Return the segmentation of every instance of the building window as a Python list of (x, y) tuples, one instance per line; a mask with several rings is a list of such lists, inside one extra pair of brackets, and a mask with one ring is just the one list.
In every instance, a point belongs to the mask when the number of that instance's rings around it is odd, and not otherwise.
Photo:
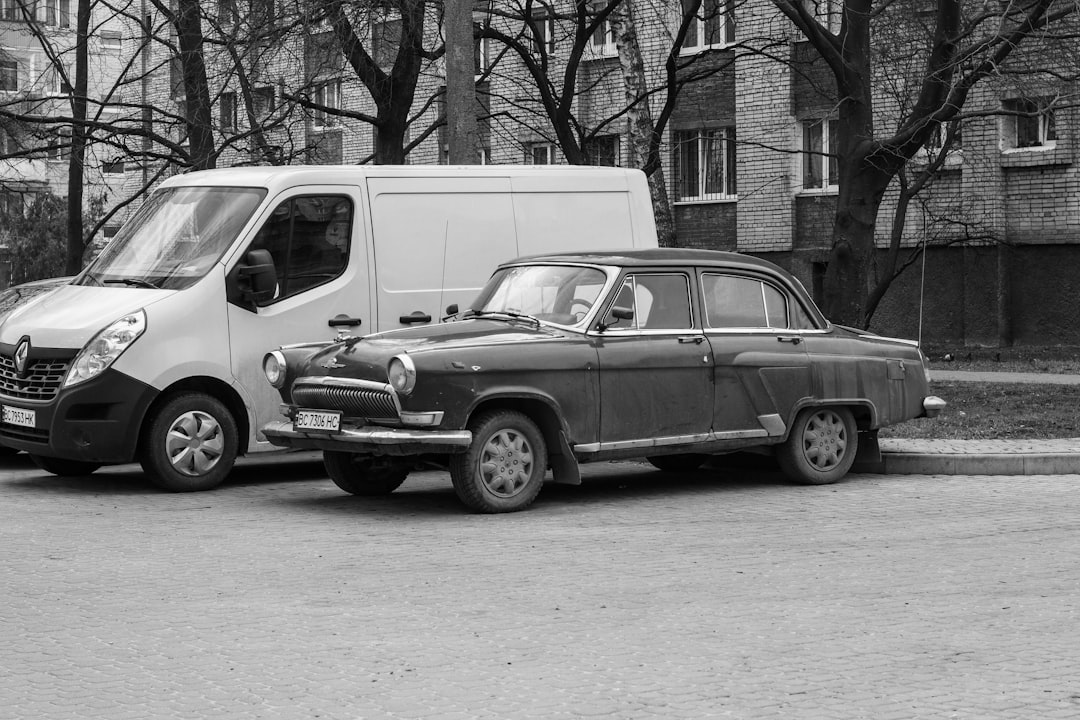
[(24, 204), (22, 193), (11, 191), (0, 190), (0, 216), (13, 217), (22, 217)]
[(526, 145), (526, 162), (535, 165), (551, 165), (556, 163), (556, 151), (555, 146), (551, 143), (542, 142), (538, 143), (530, 143)]
[[(313, 102), (328, 109), (340, 109), (340, 80), (333, 80), (322, 83), (316, 88), (312, 98)], [(320, 109), (315, 109), (313, 115), (313, 125), (316, 130), (333, 126), (337, 124), (337, 116), (328, 110)]]
[(46, 157), (48, 160), (61, 161), (67, 160), (69, 156), (71, 144), (71, 129), (68, 125), (58, 128), (54, 136), (48, 140), (46, 152)]
[(218, 0), (218, 17), (219, 21), (223, 26), (232, 27), (238, 23), (239, 19), (237, 0)]
[[(491, 54), (491, 48), (489, 38), (475, 38), (474, 43), (474, 68), (475, 80), (480, 81), (483, 75), (487, 73), (490, 68)], [(479, 25), (474, 23), (474, 31), (479, 30)]]
[(619, 135), (609, 135), (591, 138), (584, 143), (582, 148), (588, 159), (588, 164), (596, 166), (608, 166), (615, 167), (619, 165)]
[(260, 31), (264, 31), (273, 25), (275, 11), (274, 0), (250, 0), (249, 5), (250, 19), (252, 27), (256, 28)]
[(533, 26), (533, 39), (535, 51), (540, 54), (550, 54), (554, 52), (555, 46), (554, 34), (555, 30), (554, 23), (554, 19), (545, 13), (540, 14), (536, 14), (531, 18)]
[(19, 90), (18, 81), (18, 63), (14, 60), (0, 59), (0, 91), (6, 91), (13, 92)]
[(677, 131), (674, 136), (676, 147), (675, 157), (676, 163), (675, 175), (677, 184), (676, 201), (703, 201), (735, 198), (736, 194), (736, 148), (734, 127), (712, 129), (699, 129), (687, 131)]
[(253, 105), (255, 116), (261, 120), (270, 116), (275, 111), (275, 89), (271, 86), (262, 86), (254, 89), (252, 93)]
[(100, 34), (102, 49), (117, 50), (122, 49), (122, 33), (118, 31), (106, 30), (102, 30)]
[[(603, 57), (613, 56), (617, 54), (617, 50), (613, 27), (606, 17), (597, 27), (591, 39), (591, 47), (594, 54)], [(602, 3), (592, 6), (594, 13), (598, 13), (606, 8), (606, 4)]]
[(836, 134), (836, 122), (828, 119), (804, 121), (802, 128), (802, 189), (807, 190), (836, 190), (838, 181), (838, 164), (835, 149), (838, 142)]
[(842, 0), (802, 0), (804, 9), (814, 17), (818, 24), (835, 34), (839, 32), (842, 19)]
[(1003, 148), (1011, 149), (1043, 147), (1050, 148), (1056, 145), (1057, 136), (1054, 111), (1050, 100), (1046, 98), (1009, 100), (1004, 103), (1004, 109), (1007, 114), (1003, 117)]
[(0, 157), (6, 156), (15, 152), (15, 147), (13, 139), (10, 136), (7, 131), (0, 127)]
[(232, 92), (223, 92), (219, 99), (219, 128), (224, 132), (229, 132), (234, 130), (237, 126), (237, 111), (236, 94)]
[(376, 22), (372, 25), (372, 45), (373, 49), (372, 56), (376, 63), (385, 70), (390, 68), (394, 65), (399, 51), (402, 29), (402, 20), (398, 19), (388, 19)]
[(32, 21), (36, 19), (36, 13), (33, 0), (0, 0), (0, 19), (4, 20), (19, 21)]
[(121, 174), (125, 172), (125, 163), (121, 160), (114, 160), (103, 164), (103, 172), (107, 174)]
[(70, 0), (45, 0), (45, 16), (44, 20), (46, 25), (59, 28), (69, 28), (71, 25)]
[(71, 88), (67, 80), (66, 72), (60, 65), (55, 65), (47, 71), (46, 77), (47, 83), (46, 89), (49, 93), (66, 95), (71, 93)]
[[(689, 24), (682, 48), (684, 52), (691, 53), (714, 47), (719, 47), (735, 42), (734, 3), (721, 0), (702, 0), (694, 20)], [(683, 0), (684, 12), (689, 12), (693, 0)]]

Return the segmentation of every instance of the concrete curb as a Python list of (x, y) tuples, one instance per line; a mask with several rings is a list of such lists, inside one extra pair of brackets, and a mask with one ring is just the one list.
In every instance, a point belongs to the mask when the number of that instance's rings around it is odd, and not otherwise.
[(991, 475), (1063, 475), (1080, 474), (1080, 453), (1019, 454), (1015, 453), (990, 453), (984, 454), (954, 453), (883, 452), (880, 472), (887, 474)]

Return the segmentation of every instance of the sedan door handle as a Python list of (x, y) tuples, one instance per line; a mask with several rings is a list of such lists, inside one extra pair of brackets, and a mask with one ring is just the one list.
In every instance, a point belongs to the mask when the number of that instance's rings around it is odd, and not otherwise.
[(802, 342), (802, 338), (799, 336), (778, 336), (778, 341), (791, 343), (796, 346)]
[(678, 342), (682, 344), (686, 344), (691, 343), (699, 344), (704, 341), (704, 337), (700, 335), (694, 335), (692, 336), (682, 336), (678, 337)]
[(421, 311), (415, 311), (408, 315), (401, 315), (399, 318), (399, 322), (403, 324), (426, 323), (431, 322), (431, 315), (424, 313)]

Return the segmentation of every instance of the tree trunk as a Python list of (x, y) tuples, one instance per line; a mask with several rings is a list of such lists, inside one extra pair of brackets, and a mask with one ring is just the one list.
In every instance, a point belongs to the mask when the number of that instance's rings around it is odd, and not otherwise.
[(479, 151), (476, 115), (476, 99), (472, 13), (473, 3), (469, 0), (448, 0), (445, 4), (446, 60), (447, 118), (448, 124), (449, 164), (476, 164)]
[[(619, 4), (608, 17), (614, 32), (623, 79), (627, 104), (629, 167), (644, 169), (650, 164), (655, 127), (648, 98), (648, 87), (631, 4), (628, 0)], [(675, 230), (671, 204), (662, 167), (659, 163), (654, 163), (648, 178), (660, 246), (674, 246)]]
[(65, 262), (65, 272), (72, 275), (78, 273), (82, 268), (85, 245), (83, 234), (83, 207), (86, 145), (87, 141), (87, 129), (85, 122), (87, 114), (88, 68), (88, 42), (91, 11), (90, 0), (79, 0), (76, 20), (75, 75), (71, 106), (72, 117), (71, 142), (68, 173), (67, 220), (67, 248)]
[(213, 131), (213, 122), (206, 68), (202, 54), (203, 40), (199, 0), (177, 0), (176, 22), (184, 86), (190, 162), (194, 170), (212, 169), (216, 164)]

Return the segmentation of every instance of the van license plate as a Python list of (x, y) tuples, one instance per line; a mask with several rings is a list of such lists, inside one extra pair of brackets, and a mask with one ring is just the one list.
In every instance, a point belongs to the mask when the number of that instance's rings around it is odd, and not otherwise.
[(2, 407), (2, 421), (9, 424), (32, 428), (36, 428), (36, 411), (4, 405)]
[(298, 410), (294, 422), (294, 430), (322, 432), (338, 432), (340, 428), (341, 413), (311, 410)]

